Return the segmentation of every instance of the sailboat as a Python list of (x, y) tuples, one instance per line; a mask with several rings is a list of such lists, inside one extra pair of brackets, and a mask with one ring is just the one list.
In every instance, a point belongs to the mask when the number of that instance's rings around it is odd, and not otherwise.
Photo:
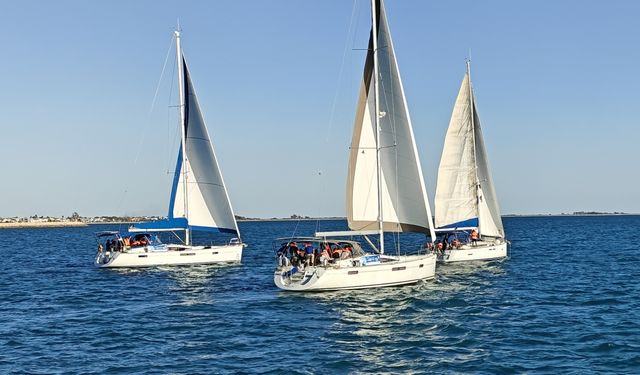
[(438, 173), (435, 201), (435, 222), (438, 232), (442, 238), (437, 244), (439, 252), (438, 261), (451, 262), (502, 258), (507, 256), (507, 244), (499, 208), (490, 171), (488, 158), (482, 134), (470, 72), (470, 62), (467, 61), (465, 74), (456, 100), (446, 136)]
[[(423, 247), (420, 255), (389, 256), (385, 251), (385, 232), (395, 233), (414, 232), (427, 234), (435, 238), (434, 228), (409, 114), (382, 0), (372, 0), (372, 25), (350, 149), (347, 185), (347, 220), (350, 231), (316, 232), (314, 237), (276, 240), (278, 264), (274, 274), (274, 282), (278, 288), (290, 291), (319, 291), (368, 288), (410, 284), (435, 277), (436, 255)], [(358, 241), (337, 239), (362, 235), (374, 252), (366, 253)], [(378, 236), (378, 247), (369, 237)]]
[[(225, 262), (240, 262), (244, 245), (241, 241), (237, 224), (223, 179), (197, 98), (180, 42), (180, 31), (175, 31), (178, 78), (181, 138), (171, 192), (167, 219), (137, 224), (129, 228), (127, 232), (103, 232), (97, 233), (99, 249), (94, 263), (100, 267), (137, 267), (167, 265), (202, 264)], [(219, 232), (230, 233), (235, 236), (223, 245), (193, 245), (192, 240), (192, 231)], [(163, 244), (156, 234), (163, 231), (180, 232), (184, 231), (184, 243), (174, 244)]]

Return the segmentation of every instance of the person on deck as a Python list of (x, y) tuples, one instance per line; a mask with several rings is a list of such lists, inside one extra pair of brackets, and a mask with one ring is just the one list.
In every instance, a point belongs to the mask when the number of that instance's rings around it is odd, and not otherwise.
[(149, 243), (149, 239), (145, 236), (141, 238), (140, 241), (141, 246), (147, 246)]
[(342, 250), (342, 252), (340, 256), (340, 259), (347, 259), (351, 257), (352, 255), (352, 249), (350, 245), (346, 245)]
[(478, 232), (474, 229), (473, 229), (470, 234), (470, 239), (473, 247), (477, 245), (478, 237), (479, 237)]
[(290, 258), (292, 266), (293, 265), (297, 265), (299, 261), (299, 257), (298, 252), (299, 250), (297, 246), (296, 242), (292, 242), (288, 244), (288, 255)]
[(304, 250), (305, 256), (305, 262), (307, 266), (314, 265), (314, 248), (310, 242), (306, 242)]
[(456, 249), (459, 249), (461, 245), (460, 241), (456, 238), (451, 242), (451, 246)]
[(328, 262), (331, 258), (330, 253), (331, 250), (329, 245), (327, 244), (325, 244), (320, 257), (320, 262), (322, 266), (326, 266)]

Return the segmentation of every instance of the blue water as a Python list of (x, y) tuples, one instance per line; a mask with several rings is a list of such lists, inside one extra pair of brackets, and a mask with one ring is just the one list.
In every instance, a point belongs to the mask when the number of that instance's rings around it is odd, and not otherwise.
[[(118, 271), (96, 269), (91, 265), (96, 247), (92, 232), (111, 227), (0, 230), (0, 373), (175, 373), (411, 373), (640, 373), (640, 216), (613, 217), (559, 217), (505, 218), (505, 229), (513, 243), (510, 258), (501, 262), (438, 266), (437, 280), (406, 287), (316, 294), (293, 294), (279, 291), (273, 284), (272, 237), (311, 234), (316, 228), (317, 222), (240, 222), (246, 247), (242, 266), (204, 266)], [(342, 222), (320, 224), (341, 227)]]

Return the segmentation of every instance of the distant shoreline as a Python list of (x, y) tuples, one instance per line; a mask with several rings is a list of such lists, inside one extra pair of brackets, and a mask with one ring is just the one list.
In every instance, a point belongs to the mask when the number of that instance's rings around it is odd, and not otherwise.
[[(115, 221), (111, 222), (75, 221), (51, 221), (49, 222), (10, 222), (0, 223), (0, 229), (10, 229), (51, 228), (84, 227), (96, 225), (134, 225), (142, 221)], [(624, 213), (620, 212), (608, 213), (586, 213), (544, 214), (506, 214), (501, 216), (504, 218), (524, 218), (547, 217), (590, 217), (613, 216), (640, 216), (638, 213)], [(346, 220), (346, 217), (322, 217), (318, 218), (306, 217), (303, 218), (300, 217), (296, 218), (237, 218), (237, 222), (275, 222), (298, 221), (319, 221)]]
[(0, 229), (14, 229), (37, 228), (53, 228), (76, 227), (87, 227), (89, 224), (82, 222), (12, 222), (8, 223), (0, 223)]
[(561, 217), (586, 217), (609, 216), (639, 216), (640, 214), (636, 213), (571, 213), (567, 214), (506, 214), (501, 216), (504, 217)]
[(308, 217), (304, 218), (247, 218), (237, 219), (238, 222), (246, 222), (269, 221), (315, 221), (322, 220), (320, 221), (339, 220), (346, 220), (346, 217), (325, 217), (315, 218)]

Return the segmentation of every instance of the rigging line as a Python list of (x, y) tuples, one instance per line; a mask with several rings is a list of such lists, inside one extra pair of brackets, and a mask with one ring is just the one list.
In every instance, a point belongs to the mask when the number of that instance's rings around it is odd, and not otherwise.
[[(167, 145), (175, 145), (180, 132), (180, 126), (176, 127), (173, 133), (173, 139), (171, 139), (171, 129), (175, 126), (171, 126), (172, 120), (171, 116), (176, 107), (179, 116), (181, 105), (169, 105), (167, 108)], [(170, 149), (167, 155), (167, 174), (171, 174), (174, 175), (180, 171), (174, 169), (173, 173), (169, 172), (172, 164), (173, 163), (171, 159), (173, 155), (177, 155), (174, 149)], [(175, 77), (177, 69), (172, 69), (172, 76), (170, 82), (169, 95), (168, 99), (168, 103), (171, 103), (174, 90), (173, 88), (176, 80)], [(177, 63), (175, 60), (172, 67), (177, 68)], [(172, 42), (173, 44), (173, 37)]]
[[(325, 137), (325, 144), (329, 144), (335, 119), (336, 110), (341, 83), (343, 80), (346, 59), (348, 48), (350, 44), (350, 40), (353, 34), (353, 37), (351, 43), (355, 40), (354, 25), (354, 20), (357, 20), (356, 14), (357, 6), (357, 0), (353, 0), (352, 11), (344, 45), (338, 77), (336, 85), (336, 88), (331, 107), (329, 118), (329, 122)], [(317, 174), (320, 179), (320, 183), (316, 186), (321, 186), (324, 191), (328, 191), (328, 183), (327, 179), (324, 175), (323, 171), (328, 170), (327, 165), (329, 162), (328, 154), (323, 153), (324, 157), (319, 159), (320, 165), (318, 169)]]
[[(150, 109), (148, 114), (147, 125), (144, 130), (143, 135), (146, 133), (151, 123), (151, 115), (154, 108), (159, 88), (163, 78), (167, 63), (169, 54), (171, 50), (171, 45), (173, 42), (173, 36), (172, 36), (169, 49), (167, 52), (163, 66), (154, 95)], [(136, 166), (142, 151), (143, 147), (142, 147), (144, 140), (144, 136), (139, 138), (136, 156), (133, 165)]]
[(179, 236), (175, 231), (171, 231), (170, 233), (174, 235), (178, 240), (180, 242), (183, 244), (185, 244), (185, 243)]
[[(329, 139), (333, 125), (335, 116), (335, 111), (337, 104), (338, 96), (340, 89), (340, 81), (341, 83), (344, 71), (345, 62), (349, 44), (349, 39), (353, 32), (353, 25), (355, 17), (356, 10), (357, 0), (354, 0), (352, 8), (351, 16), (344, 48), (338, 77), (337, 88), (334, 96), (332, 105), (331, 110), (329, 122), (329, 126), (325, 140), (328, 143)], [(353, 34), (353, 39), (351, 42), (352, 44), (355, 39), (355, 34)]]
[(296, 234), (299, 225), (301, 221), (299, 218), (298, 220), (295, 227), (291, 237), (290, 238), (288, 242), (289, 242), (289, 245), (295, 237), (295, 232)]
[(156, 101), (159, 91), (162, 79), (164, 75), (169, 57), (173, 43), (173, 38), (172, 36), (170, 43), (170, 45), (168, 49), (160, 76), (160, 78), (158, 81), (154, 95), (149, 112), (150, 116), (155, 106)]
[[(143, 130), (143, 135), (147, 133), (147, 131), (151, 124), (151, 116), (156, 100), (159, 90), (160, 85), (165, 72), (166, 66), (173, 41), (173, 36), (171, 37), (169, 48), (167, 52), (161, 73), (157, 83), (153, 99), (151, 104), (150, 109), (147, 115), (147, 122), (146, 126)], [(140, 157), (142, 151), (142, 147), (144, 140), (144, 136), (141, 136), (138, 143), (136, 155), (133, 162), (133, 167), (137, 166), (138, 161)], [(125, 199), (128, 189), (129, 184), (125, 183), (125, 188), (122, 194), (122, 198), (116, 209), (120, 210)]]

